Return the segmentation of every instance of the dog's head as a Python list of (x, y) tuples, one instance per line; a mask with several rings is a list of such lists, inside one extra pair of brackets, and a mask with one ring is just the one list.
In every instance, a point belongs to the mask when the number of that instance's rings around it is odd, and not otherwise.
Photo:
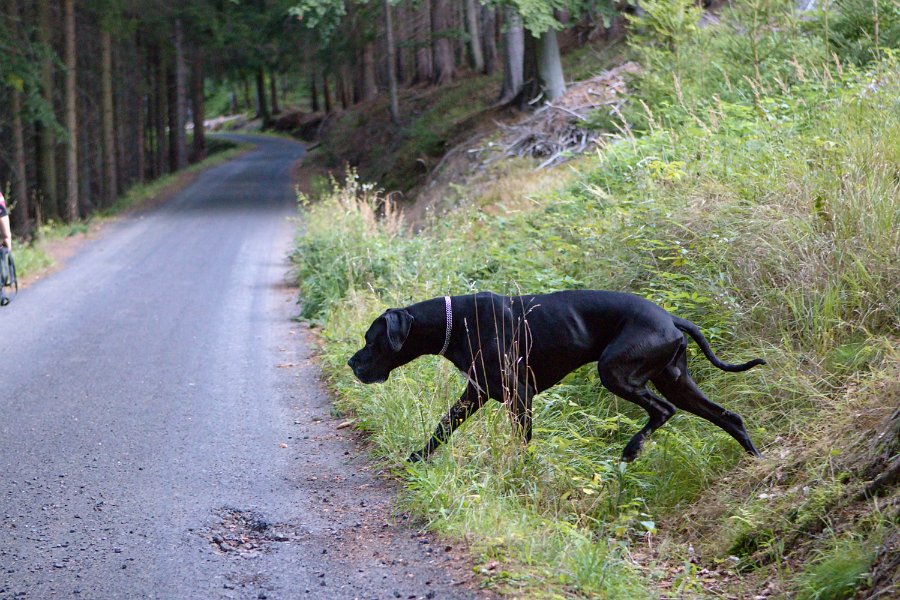
[(389, 309), (375, 320), (365, 334), (365, 346), (354, 354), (348, 362), (356, 377), (364, 384), (385, 382), (393, 369), (406, 363), (414, 357), (405, 352), (401, 352), (409, 334), (414, 318), (410, 313), (403, 309)]

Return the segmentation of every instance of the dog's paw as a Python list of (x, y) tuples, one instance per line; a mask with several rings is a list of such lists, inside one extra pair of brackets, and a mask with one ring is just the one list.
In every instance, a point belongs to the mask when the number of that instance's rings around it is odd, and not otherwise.
[(622, 462), (629, 463), (633, 462), (637, 458), (641, 451), (643, 443), (638, 442), (637, 444), (633, 441), (627, 445), (623, 451), (622, 456)]
[(425, 459), (424, 452), (420, 450), (412, 453), (407, 459), (407, 462), (414, 463), (422, 462)]

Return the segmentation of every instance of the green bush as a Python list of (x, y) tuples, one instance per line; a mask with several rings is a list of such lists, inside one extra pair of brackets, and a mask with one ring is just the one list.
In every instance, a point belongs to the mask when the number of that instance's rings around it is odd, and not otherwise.
[(818, 16), (818, 24), (825, 29), (829, 45), (843, 60), (863, 65), (880, 57), (884, 50), (900, 48), (900, 5), (896, 2), (876, 2), (872, 0), (835, 0), (832, 7)]

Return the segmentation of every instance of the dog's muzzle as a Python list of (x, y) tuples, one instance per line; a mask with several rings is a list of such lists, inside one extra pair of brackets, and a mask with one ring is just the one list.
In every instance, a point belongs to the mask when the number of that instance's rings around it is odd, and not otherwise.
[(366, 373), (359, 363), (359, 361), (356, 355), (355, 355), (349, 359), (347, 363), (356, 377), (361, 383), (368, 384), (382, 383), (387, 380), (387, 376), (374, 375)]

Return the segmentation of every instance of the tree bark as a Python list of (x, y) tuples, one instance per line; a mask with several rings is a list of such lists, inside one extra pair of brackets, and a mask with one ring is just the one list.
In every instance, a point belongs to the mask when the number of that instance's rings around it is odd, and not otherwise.
[(66, 125), (69, 135), (66, 157), (67, 188), (65, 217), (68, 223), (74, 222), (78, 217), (79, 182), (78, 175), (78, 126), (76, 104), (77, 95), (76, 82), (76, 69), (77, 65), (76, 54), (76, 30), (74, 0), (64, 0), (65, 44), (65, 63), (66, 69), (65, 84), (66, 106)]
[(496, 40), (496, 7), (485, 5), (481, 5), (481, 31), (482, 45), (484, 57), (484, 65), (483, 72), (488, 75), (495, 73), (499, 65), (498, 54)]
[[(26, 169), (26, 159), (24, 139), (24, 128), (22, 119), (23, 105), (21, 92), (14, 88), (10, 88), (10, 109), (12, 121), (13, 153), (12, 175), (14, 180), (13, 195), (13, 200), (15, 207), (11, 214), (12, 227), (20, 237), (30, 238), (30, 216)], [(9, 0), (9, 13), (14, 23), (20, 20), (18, 0)], [(13, 208), (11, 203), (9, 208)]]
[(183, 26), (181, 19), (176, 19), (174, 25), (174, 68), (175, 99), (173, 125), (175, 130), (172, 139), (174, 144), (173, 161), (173, 170), (179, 170), (187, 166), (187, 153), (185, 128), (187, 108), (187, 71), (185, 57)]
[(156, 66), (155, 114), (154, 119), (156, 144), (154, 177), (159, 177), (168, 172), (168, 141), (166, 132), (168, 117), (168, 69), (160, 47), (157, 44), (154, 48), (155, 52)]
[(322, 84), (325, 109), (326, 114), (329, 114), (333, 112), (333, 103), (331, 93), (328, 82), (328, 77), (326, 72), (322, 72)]
[(482, 38), (479, 25), (481, 11), (476, 0), (466, 0), (466, 20), (469, 39), (469, 44), (472, 60), (472, 64), (474, 71), (479, 73), (484, 71), (485, 65), (484, 55), (482, 49)]
[(524, 77), (525, 36), (521, 17), (514, 7), (505, 7), (504, 12), (506, 27), (504, 34), (503, 59), (504, 77), (500, 95), (499, 102), (504, 103), (510, 102), (519, 95), (522, 90)]
[(350, 106), (352, 99), (352, 89), (348, 89), (351, 84), (350, 72), (348, 65), (342, 65), (338, 71), (337, 83), (338, 91), (342, 109), (346, 110)]
[(103, 174), (102, 188), (105, 192), (102, 198), (102, 206), (109, 206), (113, 204), (118, 194), (118, 182), (115, 140), (115, 115), (113, 103), (112, 66), (112, 41), (110, 31), (105, 27), (101, 27), (100, 35), (101, 55), (101, 99), (102, 111), (101, 126), (102, 130)]
[(168, 155), (167, 159), (168, 163), (167, 172), (174, 172), (178, 170), (177, 141), (176, 137), (178, 125), (177, 110), (177, 99), (175, 71), (173, 65), (169, 65), (166, 74), (166, 88), (165, 88), (167, 107), (166, 113), (167, 117), (166, 127)]
[[(117, 190), (120, 195), (129, 188), (135, 179), (136, 153), (135, 142), (138, 138), (141, 120), (135, 118), (135, 108), (139, 81), (138, 76), (141, 72), (140, 61), (132, 40), (125, 39), (113, 45), (111, 60), (114, 80), (119, 82), (113, 95), (114, 129), (114, 137), (117, 179)], [(123, 68), (123, 62), (127, 62), (128, 68)]]
[(198, 162), (203, 160), (207, 154), (205, 131), (204, 76), (202, 50), (196, 48), (193, 53), (191, 67), (191, 97), (193, 128), (193, 137), (191, 162)]
[(429, 40), (431, 28), (431, 0), (421, 0), (420, 5), (415, 11), (414, 20), (415, 64), (415, 73), (413, 79), (413, 84), (430, 83), (433, 75), (433, 67), (431, 45)]
[[(58, 218), (60, 214), (58, 200), (58, 188), (56, 164), (56, 141), (53, 129), (40, 122), (35, 123), (36, 145), (37, 180), (39, 196), (41, 200), (41, 213), (44, 220)], [(54, 110), (54, 73), (52, 57), (48, 51), (41, 59), (41, 94), (50, 109)], [(48, 50), (52, 50), (52, 33), (49, 0), (39, 0), (37, 8), (38, 12), (38, 42)]]
[(263, 67), (260, 66), (257, 70), (256, 75), (256, 87), (258, 111), (257, 116), (262, 119), (263, 128), (269, 127), (271, 120), (271, 115), (269, 112), (266, 96), (265, 87), (265, 73)]
[(274, 69), (269, 71), (270, 81), (271, 112), (273, 116), (281, 112), (278, 99), (277, 83), (276, 73)]
[(466, 16), (466, 1), (452, 3), (451, 17), (448, 29), (453, 33), (451, 39), (451, 43), (455, 59), (455, 65), (465, 65), (469, 62), (468, 57), (469, 53), (468, 48)]
[(136, 78), (137, 92), (135, 106), (137, 115), (136, 122), (136, 139), (135, 143), (136, 151), (136, 183), (144, 183), (146, 176), (146, 155), (147, 145), (146, 141), (147, 109), (145, 105), (145, 97), (150, 98), (146, 84), (147, 62), (146, 55), (141, 52), (140, 36), (136, 43), (137, 53), (141, 68)]
[(409, 39), (409, 27), (411, 19), (409, 9), (406, 2), (401, 2), (396, 5), (396, 10), (393, 15), (394, 35), (394, 42), (396, 54), (395, 65), (396, 71), (395, 71), (398, 84), (402, 84), (410, 80), (411, 76), (411, 69), (410, 50), (407, 44), (401, 44)]
[(362, 86), (361, 101), (368, 101), (374, 100), (378, 94), (378, 89), (376, 81), (375, 57), (375, 48), (374, 42), (367, 42), (363, 45), (362, 52)]
[(27, 191), (25, 150), (22, 117), (22, 103), (20, 91), (13, 90), (11, 96), (11, 104), (14, 154), (13, 169), (15, 181), (14, 193), (15, 209), (11, 214), (14, 228), (18, 233), (18, 235), (26, 238), (30, 237), (29, 202)]
[(317, 82), (317, 76), (315, 67), (313, 64), (311, 68), (310, 78), (309, 82), (311, 98), (311, 112), (315, 113), (320, 110), (318, 93)]
[(530, 102), (538, 97), (541, 93), (540, 81), (538, 72), (537, 57), (537, 49), (538, 39), (529, 32), (525, 32), (524, 37), (523, 80), (523, 84), (521, 92), (518, 96), (518, 104), (520, 109), (524, 110), (528, 107)]
[(537, 68), (541, 88), (548, 102), (552, 102), (560, 96), (565, 93), (566, 89), (556, 32), (552, 27), (537, 38), (536, 50)]
[(452, 5), (450, 0), (433, 0), (431, 16), (432, 52), (433, 69), (432, 84), (441, 85), (452, 81), (455, 69), (452, 43), (450, 37), (450, 28)]
[(245, 109), (248, 113), (249, 112), (256, 110), (252, 101), (250, 92), (249, 81), (245, 76), (242, 80)]
[(397, 78), (395, 41), (392, 14), (392, 8), (389, 0), (384, 0), (383, 4), (385, 23), (387, 50), (387, 65), (389, 96), (389, 109), (391, 120), (395, 125), (399, 125), (399, 111), (397, 85)]

